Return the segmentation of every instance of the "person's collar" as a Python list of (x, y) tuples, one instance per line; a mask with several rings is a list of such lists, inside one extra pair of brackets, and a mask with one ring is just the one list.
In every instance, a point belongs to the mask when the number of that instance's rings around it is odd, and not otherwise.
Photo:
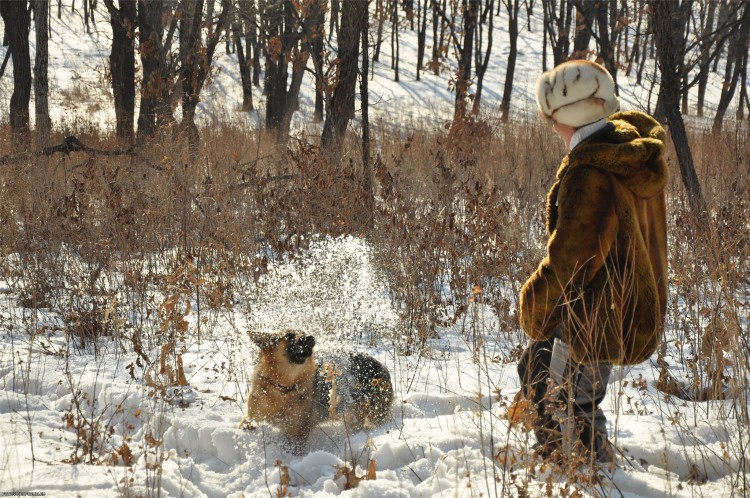
[(607, 118), (602, 118), (602, 119), (581, 127), (577, 129), (571, 138), (569, 149), (572, 150), (579, 144), (592, 135), (604, 128), (607, 124)]

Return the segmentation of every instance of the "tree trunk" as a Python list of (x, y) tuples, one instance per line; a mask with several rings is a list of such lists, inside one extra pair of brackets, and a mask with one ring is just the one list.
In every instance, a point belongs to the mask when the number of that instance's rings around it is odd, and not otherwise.
[(34, 72), (35, 113), (37, 148), (41, 149), (49, 145), (51, 126), (49, 113), (48, 90), (48, 34), (49, 0), (35, 0), (35, 24), (36, 50)]
[(323, 67), (324, 46), (325, 4), (322, 0), (315, 0), (311, 6), (311, 10), (309, 22), (310, 28), (310, 33), (308, 37), (310, 40), (310, 54), (312, 58), (316, 77), (315, 93), (314, 122), (319, 123), (323, 121), (324, 107), (324, 91), (325, 79)]
[(439, 28), (441, 20), (438, 13), (437, 0), (430, 0), (432, 12), (432, 25), (433, 29), (432, 46), (432, 58), (430, 64), (431, 69), (435, 75), (439, 75), (440, 69), (440, 48), (438, 38)]
[(120, 9), (115, 8), (113, 0), (104, 0), (110, 15), (110, 22), (112, 29), (112, 44), (110, 56), (110, 64), (116, 123), (116, 134), (119, 139), (128, 142), (132, 141), (134, 132), (135, 94), (135, 53), (134, 44), (136, 15), (136, 0), (120, 0)]
[(488, 66), (493, 44), (494, 18), (492, 14), (494, 4), (494, 0), (488, 0), (482, 18), (482, 22), (478, 23), (478, 28), (481, 34), (481, 28), (487, 21), (487, 38), (486, 51), (483, 58), (481, 52), (481, 41), (477, 41), (476, 81), (477, 81), (476, 91), (472, 105), (472, 114), (478, 115), (480, 109), (484, 78)]
[(639, 8), (636, 9), (637, 20), (634, 39), (632, 46), (632, 52), (629, 54), (627, 67), (625, 72), (626, 76), (630, 76), (634, 61), (639, 61), (640, 52), (641, 48), (642, 34), (641, 30), (643, 22), (643, 9)]
[(608, 15), (609, 1), (600, 1), (596, 3), (596, 15), (599, 34), (598, 36), (599, 48), (599, 56), (601, 59), (604, 67), (608, 70), (614, 81), (616, 94), (618, 93), (617, 78), (617, 67), (615, 63), (614, 51), (614, 47), (611, 41), (608, 19)]
[(685, 16), (679, 11), (676, 3), (659, 0), (650, 0), (652, 10), (654, 39), (656, 46), (658, 63), (661, 73), (660, 89), (656, 117), (666, 121), (677, 155), (682, 180), (687, 192), (690, 206), (699, 221), (704, 225), (707, 221), (707, 207), (695, 169), (687, 135), (679, 106), (681, 93), (680, 88), (681, 75), (679, 73), (680, 60), (685, 50), (684, 28)]
[(87, 0), (83, 0), (84, 14), (84, 23), (86, 30), (86, 34), (91, 34), (91, 31), (89, 21), (89, 1)]
[[(740, 25), (735, 35), (730, 38), (730, 46), (727, 57), (727, 71), (725, 75), (724, 83), (714, 119), (713, 126), (713, 131), (716, 132), (721, 130), (724, 118), (729, 105), (734, 97), (738, 81), (741, 79), (741, 72), (746, 69), (746, 61), (748, 50), (748, 44), (750, 37), (750, 3), (744, 2), (741, 14)], [(738, 103), (741, 107), (742, 102)]]
[(339, 14), (341, 11), (341, 0), (331, 0), (331, 13), (329, 21), (329, 31), (328, 35), (330, 41), (335, 34), (338, 40), (339, 20)]
[(384, 3), (383, 5), (384, 0), (376, 0), (375, 15), (378, 24), (377, 31), (374, 54), (372, 58), (373, 64), (379, 61), (380, 54), (383, 38), (384, 23), (387, 17), (385, 8)]
[(638, 61), (638, 66), (636, 78), (637, 84), (641, 85), (643, 81), (643, 75), (646, 60), (649, 49), (653, 44), (653, 39), (651, 35), (653, 34), (653, 25), (652, 16), (648, 16), (647, 21), (647, 26), (643, 38), (640, 61)]
[(399, 32), (399, 24), (398, 1), (393, 1), (392, 5), (391, 20), (392, 25), (391, 40), (391, 66), (394, 71), (394, 82), (399, 82), (399, 69), (400, 55)]
[(702, 34), (700, 58), (698, 66), (699, 70), (697, 96), (697, 115), (702, 118), (704, 111), (705, 99), (705, 95), (708, 83), (709, 74), (711, 59), (710, 60), (711, 45), (712, 43), (708, 40), (709, 34), (713, 31), (715, 22), (715, 15), (717, 2), (711, 1), (709, 4), (707, 13), (701, 30)]
[[(445, 40), (446, 36), (447, 25), (448, 23), (441, 17), (439, 25), (439, 36), (437, 44), (439, 51), (438, 56), (444, 56), (448, 53), (449, 47), (449, 42)], [(442, 12), (446, 12), (447, 0), (442, 0)], [(439, 68), (439, 58), (438, 58), (436, 68), (436, 75), (438, 74)], [(435, 0), (435, 7), (437, 7), (437, 2), (440, 0)]]
[(457, 126), (466, 118), (467, 100), (471, 80), (472, 70), (473, 46), (477, 22), (478, 0), (462, 0), (463, 28), (463, 37), (458, 67), (455, 80), (456, 80), (455, 87), (456, 95), (454, 108), (453, 127)]
[(368, 2), (360, 1), (347, 1), (343, 3), (341, 25), (338, 38), (339, 53), (337, 70), (338, 80), (331, 99), (330, 108), (327, 113), (321, 139), (321, 147), (338, 150), (343, 140), (348, 123), (354, 114), (355, 93), (358, 71), (359, 37), (361, 33), (360, 27), (363, 17), (368, 17)]
[(242, 111), (247, 112), (253, 110), (252, 89), (252, 83), (250, 67), (251, 61), (247, 60), (245, 52), (242, 43), (243, 34), (241, 22), (236, 22), (233, 26), (233, 33), (235, 48), (237, 55), (243, 95), (242, 102)]
[(520, 6), (520, 0), (505, 0), (505, 4), (508, 12), (509, 26), (509, 52), (502, 98), (500, 108), (502, 122), (508, 122), (510, 115), (510, 104), (511, 100), (516, 61), (518, 51), (517, 44), (519, 32), (518, 23), (518, 18)]
[(266, 2), (261, 15), (267, 25), (265, 32), (267, 39), (266, 74), (265, 79), (265, 92), (267, 96), (265, 123), (267, 129), (276, 131), (282, 122), (287, 90), (288, 64), (287, 60), (289, 31), (285, 27), (285, 12), (283, 0), (275, 0)]
[[(368, 80), (367, 75), (369, 67), (369, 16), (364, 15), (360, 27), (360, 36), (362, 47), (362, 76), (360, 80), (361, 105), (362, 121), (362, 159), (363, 163), (362, 182), (362, 188), (364, 195), (364, 207), (365, 219), (361, 222), (363, 228), (369, 232), (374, 228), (374, 222), (375, 206), (374, 197), (373, 178), (370, 161), (370, 140), (369, 117), (369, 101)], [(426, 23), (426, 16), (424, 20)]]
[(741, 76), (740, 93), (736, 114), (736, 118), (738, 122), (743, 121), (745, 116), (745, 105), (748, 100), (747, 83), (748, 57), (748, 51), (745, 51), (742, 62), (742, 68), (740, 72)]
[(589, 0), (577, 0), (575, 3), (576, 14), (575, 15), (576, 28), (573, 45), (573, 52), (570, 59), (586, 59), (592, 35), (592, 28), (596, 12), (595, 3)]
[[(222, 9), (212, 31), (210, 18), (204, 24), (203, 13), (203, 0), (183, 0), (182, 15), (180, 21), (180, 48), (181, 70), (180, 74), (182, 91), (182, 121), (180, 125), (180, 132), (186, 136), (191, 146), (196, 146), (199, 140), (198, 130), (194, 121), (196, 108), (200, 100), (200, 93), (210, 69), (211, 62), (222, 33), (226, 27), (230, 6), (229, 0), (222, 0)], [(207, 24), (208, 31), (204, 47), (201, 26)]]
[[(246, 42), (246, 54), (247, 64), (251, 65), (253, 69), (252, 74), (252, 84), (257, 87), (260, 85), (260, 75), (261, 71), (260, 60), (260, 46), (258, 34), (258, 7), (253, 0), (245, 2), (239, 2), (240, 13)], [(252, 59), (250, 55), (252, 52)]]
[(9, 49), (13, 62), (13, 77), (14, 85), (10, 103), (10, 122), (13, 150), (20, 152), (28, 147), (28, 139), (30, 128), (30, 116), (29, 109), (32, 81), (32, 73), (29, 46), (30, 14), (27, 1), (11, 0), (0, 0), (0, 14), (3, 19), (9, 43)]
[(290, 133), (291, 122), (294, 112), (299, 108), (299, 94), (306, 66), (310, 55), (308, 51), (296, 48), (293, 50), (292, 65), (292, 76), (285, 101), (284, 105), (282, 121), (277, 131), (277, 143), (285, 143)]
[[(718, 25), (723, 25), (727, 20), (730, 11), (729, 4), (727, 0), (721, 0), (719, 5), (718, 18)], [(720, 39), (717, 49), (718, 52), (716, 57), (713, 62), (713, 66), (712, 71), (717, 73), (719, 60), (721, 59), (721, 53), (725, 44), (726, 39)]]
[(204, 4), (204, 0), (182, 0), (180, 9), (179, 32), (179, 54), (181, 67), (180, 72), (180, 80), (182, 91), (182, 116), (181, 131), (185, 133), (190, 144), (197, 144), (199, 139), (197, 127), (194, 122), (195, 109), (199, 100), (199, 92), (197, 79), (202, 56), (199, 52), (201, 35), (200, 31)]
[(426, 42), (427, 12), (427, 5), (429, 0), (420, 0), (421, 2), (420, 10), (418, 11), (417, 28), (418, 26), (417, 45), (417, 56), (416, 79), (418, 82), (421, 76), (421, 72), (423, 68), (423, 64), (425, 52)]
[(158, 0), (138, 0), (139, 53), (141, 57), (142, 75), (142, 81), (140, 91), (140, 110), (138, 120), (138, 140), (140, 141), (155, 134), (157, 127), (157, 110), (167, 82), (164, 79), (160, 59), (163, 52), (161, 23), (164, 3)]
[[(568, 0), (560, 0), (559, 13), (556, 4), (556, 0), (542, 0), (545, 31), (547, 39), (551, 45), (553, 56), (553, 67), (558, 65), (567, 59), (570, 45), (569, 35), (572, 19), (572, 3)], [(543, 53), (543, 60), (546, 67), (546, 53)]]

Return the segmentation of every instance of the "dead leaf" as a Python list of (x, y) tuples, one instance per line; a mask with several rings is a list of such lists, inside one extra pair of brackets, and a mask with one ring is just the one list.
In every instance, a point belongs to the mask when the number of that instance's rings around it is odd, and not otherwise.
[(365, 479), (356, 476), (356, 472), (352, 469), (345, 465), (341, 466), (335, 465), (337, 471), (334, 477), (334, 480), (338, 480), (339, 478), (344, 477), (346, 482), (344, 484), (344, 490), (348, 490), (353, 489), (358, 487), (360, 482)]
[(146, 442), (149, 447), (157, 447), (161, 445), (163, 441), (155, 439), (150, 433), (144, 436), (144, 438)]
[(509, 421), (511, 429), (520, 427), (525, 431), (532, 431), (537, 415), (534, 403), (523, 396), (519, 392), (505, 414), (505, 419)]

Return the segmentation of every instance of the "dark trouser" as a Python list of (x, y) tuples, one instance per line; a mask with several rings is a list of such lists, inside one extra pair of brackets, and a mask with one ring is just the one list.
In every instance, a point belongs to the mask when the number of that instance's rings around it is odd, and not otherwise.
[(542, 447), (557, 443), (567, 454), (579, 441), (584, 448), (592, 449), (596, 443), (594, 436), (598, 434), (606, 438), (606, 418), (599, 405), (604, 398), (611, 369), (609, 364), (589, 365), (578, 364), (571, 358), (568, 345), (560, 339), (552, 339), (541, 341), (531, 341), (519, 361), (518, 370), (522, 390), (526, 398), (534, 402), (539, 417), (535, 429), (536, 438)]

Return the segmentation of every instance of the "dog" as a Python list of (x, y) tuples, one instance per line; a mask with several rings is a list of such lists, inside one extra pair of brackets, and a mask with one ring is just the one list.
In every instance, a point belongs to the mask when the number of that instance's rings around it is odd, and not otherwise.
[(347, 430), (353, 432), (383, 424), (390, 418), (394, 396), (390, 375), (386, 367), (370, 356), (358, 353), (347, 353), (319, 362), (313, 353), (316, 338), (295, 330), (286, 330), (276, 334), (251, 333), (250, 337), (260, 349), (260, 358), (252, 374), (250, 391), (247, 400), (247, 410), (239, 428), (253, 428), (253, 422), (266, 422), (276, 427), (293, 450), (301, 450), (305, 445), (313, 428), (325, 421), (342, 419)]

